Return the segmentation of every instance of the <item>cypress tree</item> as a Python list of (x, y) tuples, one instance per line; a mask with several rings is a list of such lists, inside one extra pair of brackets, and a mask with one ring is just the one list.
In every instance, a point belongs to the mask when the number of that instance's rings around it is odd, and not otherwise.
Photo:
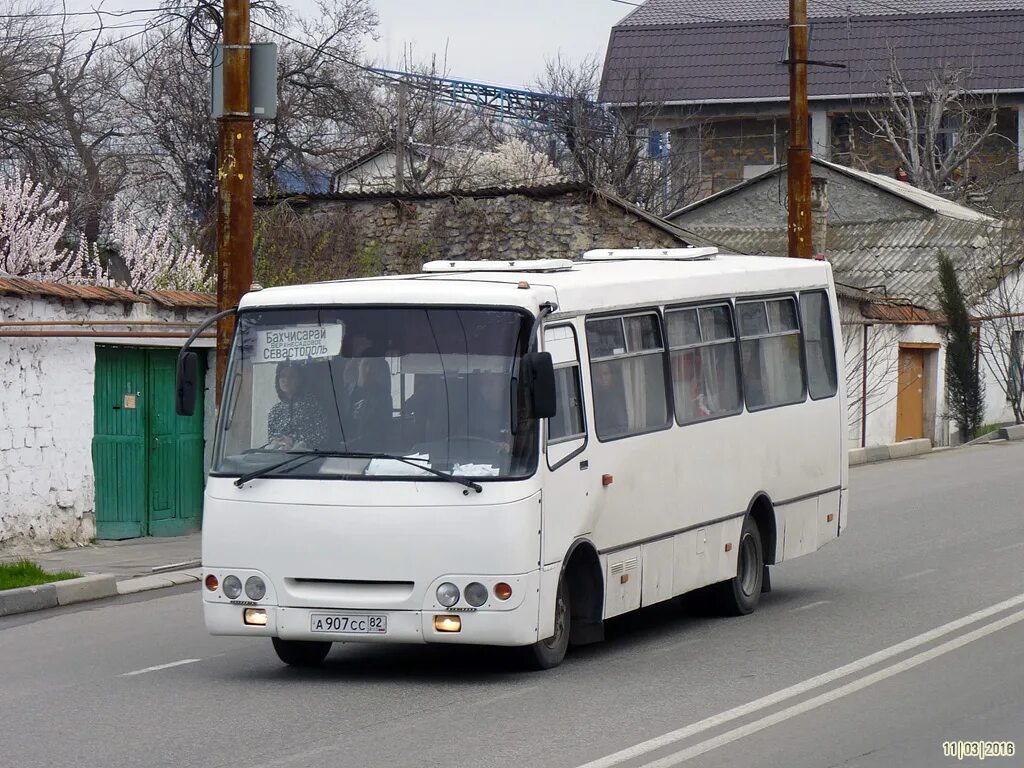
[(957, 424), (963, 443), (974, 437), (983, 420), (984, 414), (984, 389), (977, 364), (976, 339), (972, 330), (966, 302), (953, 262), (947, 255), (943, 254), (938, 259), (940, 290), (938, 294), (939, 305), (946, 317), (948, 334), (946, 351), (947, 401), (950, 415)]

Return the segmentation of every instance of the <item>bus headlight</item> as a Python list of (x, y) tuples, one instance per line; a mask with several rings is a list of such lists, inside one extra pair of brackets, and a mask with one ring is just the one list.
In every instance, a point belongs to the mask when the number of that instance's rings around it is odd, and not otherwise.
[(229, 599), (233, 600), (238, 598), (242, 591), (242, 583), (235, 575), (229, 575), (222, 581), (222, 589), (224, 593)]
[(457, 586), (449, 582), (445, 582), (438, 587), (436, 592), (436, 596), (438, 603), (445, 607), (453, 607), (459, 600), (460, 596), (460, 592)]
[(465, 587), (465, 599), (472, 607), (479, 607), (485, 604), (488, 598), (488, 589), (482, 584), (478, 582), (472, 582)]
[(259, 601), (266, 595), (266, 588), (265, 584), (261, 578), (257, 576), (250, 576), (245, 583), (245, 591), (247, 596), (254, 601)]

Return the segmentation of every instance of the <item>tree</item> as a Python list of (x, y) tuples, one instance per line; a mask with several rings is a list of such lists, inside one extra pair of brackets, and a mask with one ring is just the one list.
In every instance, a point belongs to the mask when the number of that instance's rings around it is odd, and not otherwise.
[[(545, 70), (537, 84), (538, 89), (552, 96), (549, 119), (550, 131), (527, 135), (536, 145), (544, 145), (554, 157), (554, 163), (566, 177), (595, 185), (653, 212), (666, 213), (692, 201), (698, 193), (697, 154), (681, 140), (676, 148), (652, 141), (652, 131), (659, 120), (666, 117), (663, 105), (650, 98), (646, 78), (638, 72), (627, 90), (633, 94), (630, 103), (609, 108), (597, 103), (600, 81), (600, 64), (592, 57), (574, 65), (557, 57), (546, 62)], [(690, 115), (671, 133), (680, 138), (698, 125), (695, 115)], [(667, 134), (659, 134), (654, 138), (663, 139)]]
[(969, 90), (970, 71), (947, 62), (934, 72), (918, 93), (918, 87), (909, 85), (900, 68), (895, 51), (890, 50), (890, 65), (879, 97), (880, 105), (868, 113), (874, 136), (887, 142), (908, 175), (911, 183), (927, 191), (956, 197), (962, 195), (970, 181), (969, 161), (990, 137), (999, 137), (996, 133), (998, 110), (995, 98), (976, 95)]
[(974, 437), (983, 420), (984, 414), (984, 389), (979, 368), (977, 364), (976, 343), (966, 302), (953, 261), (944, 253), (938, 257), (938, 273), (940, 284), (938, 299), (940, 307), (947, 319), (948, 337), (946, 349), (947, 399), (950, 415), (957, 424), (962, 443)]

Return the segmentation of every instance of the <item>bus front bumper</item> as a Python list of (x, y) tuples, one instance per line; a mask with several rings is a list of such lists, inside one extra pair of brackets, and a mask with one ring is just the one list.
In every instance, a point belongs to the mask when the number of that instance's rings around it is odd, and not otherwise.
[[(538, 591), (539, 575), (535, 572), (528, 580), (530, 586), (519, 606), (509, 610), (390, 610), (295, 607), (203, 601), (205, 626), (212, 635), (274, 637), (291, 640), (365, 643), (442, 643), (517, 646), (530, 645), (538, 640)], [(371, 616), (379, 626), (381, 616), (386, 620), (386, 631), (371, 633), (336, 631), (314, 631), (315, 626), (354, 622), (359, 626), (367, 626)], [(435, 617), (458, 617), (459, 631), (442, 631), (435, 626)], [(266, 625), (245, 624), (245, 610), (254, 608), (265, 611)], [(453, 621), (441, 623), (450, 627)]]

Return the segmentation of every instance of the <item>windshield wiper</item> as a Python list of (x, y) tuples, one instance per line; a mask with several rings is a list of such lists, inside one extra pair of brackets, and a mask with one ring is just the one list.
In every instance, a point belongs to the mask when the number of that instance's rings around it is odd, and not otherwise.
[(460, 484), (479, 493), (482, 493), (482, 486), (476, 482), (418, 463), (427, 459), (413, 459), (391, 454), (372, 452), (324, 451), (304, 451), (299, 453), (293, 452), (288, 458), (281, 461), (241, 475), (234, 482), (235, 486), (240, 487), (251, 480), (264, 476), (276, 470), (292, 464), (296, 467), (318, 458), (325, 457), (367, 459), (386, 459), (398, 461), (420, 469), (443, 479)]

